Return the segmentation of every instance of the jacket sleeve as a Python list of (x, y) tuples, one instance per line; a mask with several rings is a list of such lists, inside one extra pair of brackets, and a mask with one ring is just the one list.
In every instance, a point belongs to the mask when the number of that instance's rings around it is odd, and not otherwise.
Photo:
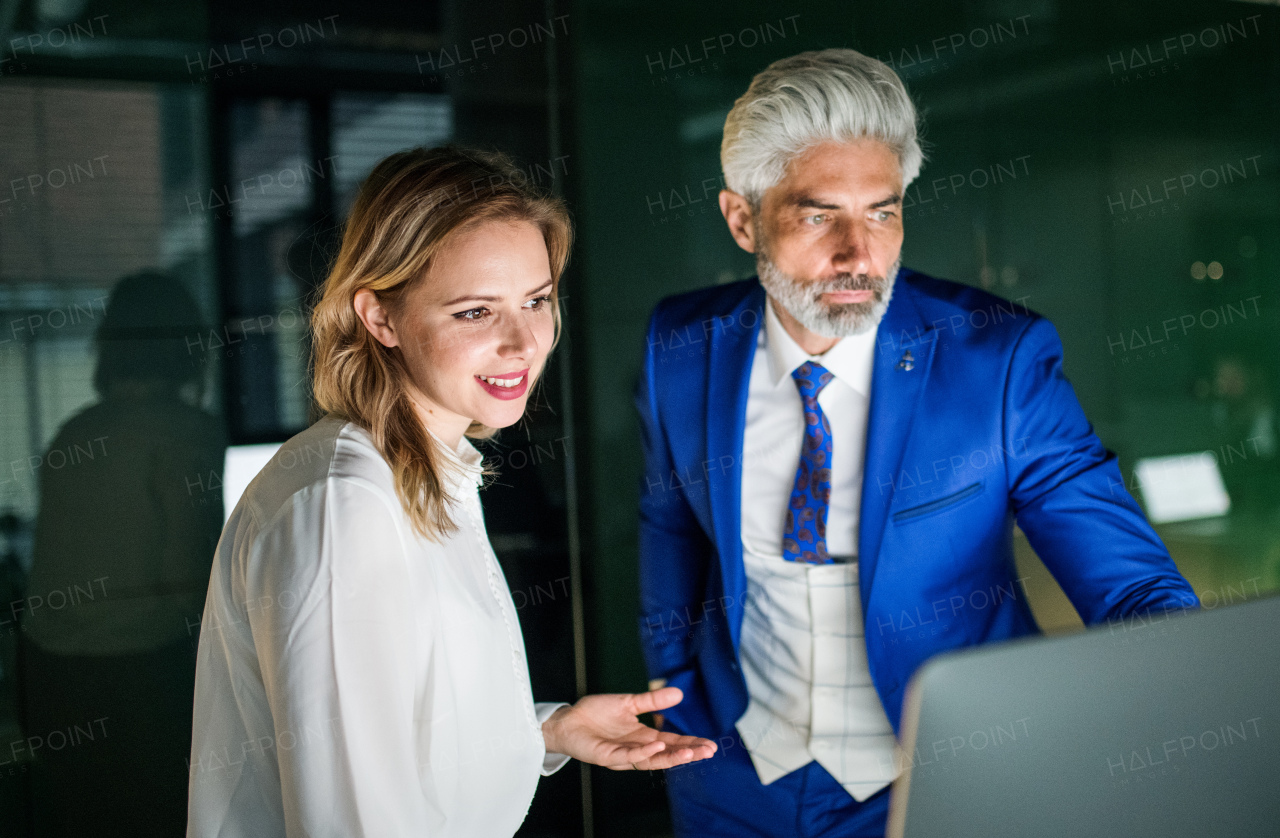
[(662, 343), (655, 338), (661, 310), (651, 319), (643, 365), (634, 398), (639, 415), (645, 472), (640, 490), (639, 568), (641, 613), (639, 623), (641, 645), (650, 679), (668, 679), (679, 671), (692, 667), (694, 660), (693, 621), (703, 618), (701, 612), (712, 545), (680, 488), (657, 403), (664, 396), (657, 381), (656, 369), (661, 363)]
[(1036, 552), (1064, 590), (1087, 626), (1156, 610), (1172, 611), (1198, 606), (1197, 598), (1125, 486), (1116, 458), (1097, 438), (1062, 370), (1062, 346), (1054, 326), (1038, 317), (1024, 331), (1013, 351), (1004, 397), (1004, 430), (1011, 497), (1018, 522)]

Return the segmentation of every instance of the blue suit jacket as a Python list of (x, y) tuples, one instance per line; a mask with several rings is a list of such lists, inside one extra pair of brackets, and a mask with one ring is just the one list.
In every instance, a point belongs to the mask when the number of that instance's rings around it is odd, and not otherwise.
[[(1035, 313), (976, 289), (902, 269), (878, 333), (874, 359), (858, 538), (861, 592), (870, 675), (896, 732), (907, 679), (927, 658), (940, 652), (1039, 632), (1015, 571), (1011, 535), (1015, 519), (1088, 625), (1158, 608), (1177, 609), (1197, 605), (1194, 594), (1126, 489), (1115, 458), (1095, 436), (1062, 369), (1061, 343), (1051, 323)], [(737, 658), (746, 582), (741, 543), (741, 460), (749, 377), (767, 297), (755, 278), (663, 299), (652, 315), (644, 364), (636, 393), (646, 461), (640, 508), (641, 641), (649, 674), (684, 690), (684, 701), (664, 714), (675, 729), (706, 736), (727, 733), (747, 708), (748, 694)]]

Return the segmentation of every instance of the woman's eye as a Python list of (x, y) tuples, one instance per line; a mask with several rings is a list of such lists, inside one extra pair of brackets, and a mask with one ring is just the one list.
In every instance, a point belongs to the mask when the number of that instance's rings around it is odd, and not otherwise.
[(482, 307), (472, 309), (456, 313), (453, 315), (456, 319), (471, 321), (476, 321), (481, 319), (488, 314), (488, 310)]
[(541, 295), (530, 300), (525, 304), (525, 308), (532, 310), (537, 310), (550, 303), (550, 295)]

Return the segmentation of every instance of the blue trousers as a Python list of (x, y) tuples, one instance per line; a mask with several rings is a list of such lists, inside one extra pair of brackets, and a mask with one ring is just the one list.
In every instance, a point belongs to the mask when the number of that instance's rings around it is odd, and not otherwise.
[(883, 838), (889, 802), (889, 786), (859, 804), (816, 760), (767, 785), (761, 783), (744, 744), (735, 730), (731, 736), (720, 736), (718, 752), (710, 759), (665, 771), (665, 778), (676, 838)]

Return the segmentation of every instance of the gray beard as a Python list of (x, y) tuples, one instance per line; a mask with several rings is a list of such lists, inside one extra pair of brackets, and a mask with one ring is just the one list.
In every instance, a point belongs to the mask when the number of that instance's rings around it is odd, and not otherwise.
[[(864, 275), (843, 274), (828, 280), (803, 280), (782, 272), (762, 250), (757, 257), (758, 277), (768, 295), (809, 331), (824, 337), (841, 338), (865, 333), (877, 327), (889, 305), (901, 262), (900, 255), (883, 278)], [(874, 292), (872, 300), (860, 303), (825, 304), (820, 296), (828, 291), (870, 290)]]

